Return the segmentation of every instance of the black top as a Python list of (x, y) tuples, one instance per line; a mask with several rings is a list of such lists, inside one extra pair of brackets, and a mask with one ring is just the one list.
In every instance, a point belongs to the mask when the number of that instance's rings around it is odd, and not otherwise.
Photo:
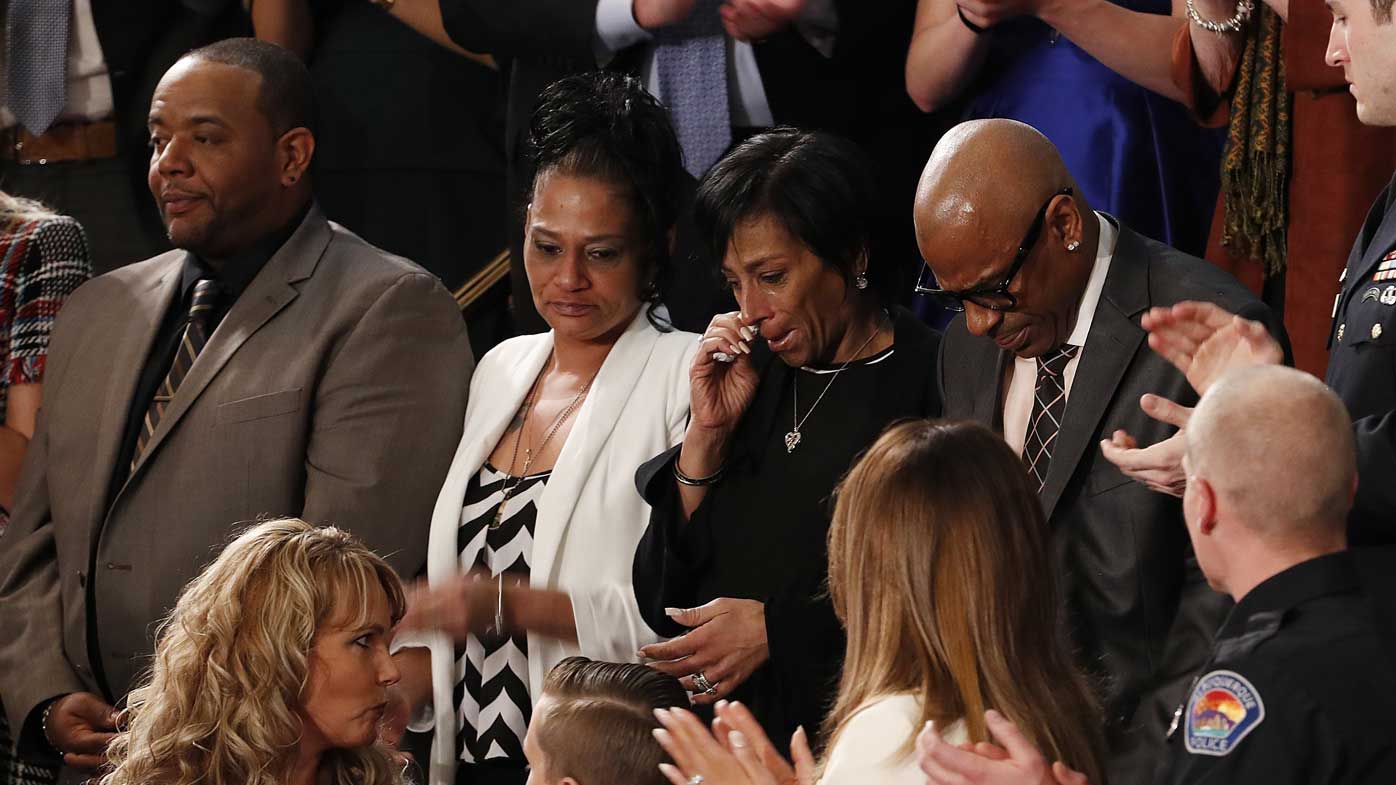
[(1330, 357), (1326, 381), (1345, 404), (1355, 424), (1360, 482), (1350, 522), (1350, 537), (1354, 543), (1396, 543), (1392, 512), (1396, 507), (1396, 487), (1389, 480), (1396, 471), (1396, 179), (1373, 204), (1342, 273), (1329, 340)]
[(1217, 638), (1212, 656), (1193, 686), (1169, 738), (1168, 756), (1155, 779), (1158, 784), (1226, 783), (1230, 785), (1327, 785), (1396, 782), (1396, 669), (1392, 668), (1396, 647), (1387, 608), (1379, 608), (1382, 578), (1369, 585), (1368, 576), (1390, 576), (1396, 568), (1396, 550), (1384, 548), (1330, 554), (1293, 566), (1257, 586), (1236, 605)]
[(195, 284), (201, 279), (210, 278), (220, 283), (220, 295), (208, 325), (210, 339), (223, 318), (265, 265), (302, 223), (309, 209), (308, 205), (292, 221), (246, 251), (225, 260), (216, 271), (209, 264), (192, 253), (186, 253), (179, 291), (163, 318), (151, 345), (151, 349), (137, 382), (128, 412), (120, 449), (108, 490), (108, 507), (126, 480), (141, 427), (155, 392), (169, 371), (189, 318)]
[(636, 552), (633, 575), (638, 604), (647, 623), (660, 635), (675, 636), (686, 630), (665, 616), (665, 607), (694, 607), (723, 596), (764, 601), (770, 660), (729, 696), (749, 704), (773, 742), (783, 749), (797, 725), (815, 734), (833, 696), (844, 651), (844, 636), (826, 594), (827, 561), (826, 542), (833, 489), (854, 461), (890, 423), (903, 418), (938, 416), (941, 404), (934, 374), (939, 335), (900, 308), (893, 312), (895, 335), (892, 351), (847, 367), (801, 426), (801, 441), (792, 453), (784, 442), (793, 425), (793, 384), (799, 384), (799, 415), (806, 415), (833, 375), (788, 367), (759, 345), (753, 356), (763, 374), (752, 404), (739, 423), (723, 480), (712, 487), (690, 521), (684, 524), (672, 471), (680, 446), (644, 464), (637, 473), (638, 488), (653, 508), (650, 524)]

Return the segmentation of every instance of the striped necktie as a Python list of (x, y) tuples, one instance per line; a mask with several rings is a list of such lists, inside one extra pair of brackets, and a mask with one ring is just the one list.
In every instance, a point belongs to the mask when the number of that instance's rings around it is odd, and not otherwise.
[(18, 122), (33, 135), (42, 135), (60, 114), (66, 102), (66, 76), (68, 36), (73, 3), (69, 0), (10, 0), (6, 17), (7, 55), (7, 103)]
[(1064, 372), (1067, 365), (1079, 350), (1078, 346), (1064, 344), (1049, 356), (1037, 358), (1038, 371), (1031, 417), (1023, 448), (1023, 457), (1031, 477), (1037, 484), (1039, 494), (1044, 489), (1051, 458), (1066, 405), (1067, 398)]
[(140, 430), (131, 464), (133, 470), (179, 387), (208, 340), (212, 318), (221, 292), (220, 283), (211, 279), (201, 279), (196, 283), (185, 327), (174, 357), (166, 376), (154, 394)]
[(653, 66), (656, 74), (659, 97), (668, 107), (684, 154), (686, 169), (696, 178), (701, 179), (708, 169), (721, 158), (732, 142), (727, 89), (726, 39), (719, 14), (720, 0), (698, 0), (689, 15), (682, 22), (657, 30)]

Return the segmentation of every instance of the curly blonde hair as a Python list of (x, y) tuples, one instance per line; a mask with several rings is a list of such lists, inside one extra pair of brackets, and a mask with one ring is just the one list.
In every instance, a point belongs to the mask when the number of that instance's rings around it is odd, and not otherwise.
[[(393, 569), (346, 531), (331, 527), (316, 527), (295, 518), (260, 522), (245, 530), (182, 592), (173, 611), (160, 625), (153, 666), (142, 686), (132, 691), (108, 756), (112, 770), (102, 778), (100, 785), (283, 785), (291, 776), (304, 724), (297, 710), (307, 682), (309, 653), (317, 630), (327, 623), (340, 623), (345, 609), (361, 618), (346, 620), (357, 627), (366, 624), (373, 592), (386, 592), (395, 624), (406, 610), (402, 584)], [(401, 777), (385, 749), (375, 745), (363, 748), (331, 750), (322, 761), (335, 785), (399, 785)]]

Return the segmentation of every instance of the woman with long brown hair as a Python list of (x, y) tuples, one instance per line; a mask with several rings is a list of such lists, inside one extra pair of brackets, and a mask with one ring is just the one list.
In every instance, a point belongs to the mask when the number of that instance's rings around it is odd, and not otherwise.
[[(982, 715), (991, 707), (1014, 721), (1042, 749), (1098, 778), (1102, 754), (1101, 715), (1085, 681), (1075, 667), (1058, 619), (1061, 605), (1047, 548), (1047, 530), (1042, 511), (1020, 461), (998, 436), (975, 424), (919, 420), (894, 425), (880, 437), (841, 483), (829, 536), (829, 589), (835, 610), (848, 635), (839, 692), (824, 727), (829, 746), (822, 762), (822, 785), (861, 782), (921, 784), (925, 780), (914, 759), (914, 738), (931, 721), (954, 743), (989, 741)], [(755, 761), (775, 758), (768, 749), (756, 754), (752, 745), (769, 745), (742, 708), (728, 705), (718, 711), (720, 742), (702, 731), (695, 718), (680, 710), (669, 712), (661, 740), (679, 765), (669, 778), (679, 785), (700, 775), (706, 785), (766, 781), (773, 774)], [(788, 780), (789, 770), (776, 773), (777, 780)]]

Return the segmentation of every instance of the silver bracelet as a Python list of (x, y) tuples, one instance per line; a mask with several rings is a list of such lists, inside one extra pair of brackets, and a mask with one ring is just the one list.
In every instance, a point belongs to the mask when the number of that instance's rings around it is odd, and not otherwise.
[(1217, 34), (1222, 34), (1241, 31), (1245, 23), (1249, 21), (1255, 9), (1254, 0), (1238, 0), (1236, 11), (1232, 18), (1220, 23), (1209, 20), (1203, 18), (1196, 9), (1194, 0), (1186, 0), (1186, 9), (1190, 20), (1201, 28)]
[(55, 699), (48, 703), (41, 715), (41, 731), (44, 741), (55, 751), (61, 755), (65, 752), (54, 743), (49, 734), (47, 725), (50, 714), (53, 708), (57, 703), (59, 699)]
[(677, 481), (681, 484), (692, 487), (702, 487), (714, 485), (721, 479), (726, 467), (722, 467), (712, 474), (706, 477), (698, 478), (691, 477), (683, 472), (679, 467), (679, 460), (676, 456), (673, 466), (673, 474)]

